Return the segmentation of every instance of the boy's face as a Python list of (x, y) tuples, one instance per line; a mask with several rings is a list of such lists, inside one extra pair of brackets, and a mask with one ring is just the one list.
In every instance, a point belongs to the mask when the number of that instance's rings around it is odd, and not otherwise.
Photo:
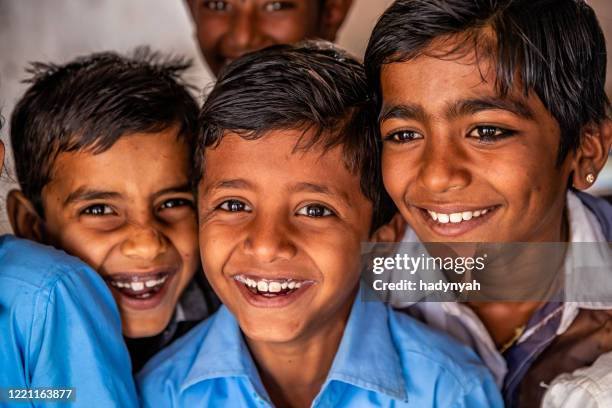
[(196, 25), (197, 37), (202, 53), (214, 75), (218, 75), (221, 69), (228, 63), (246, 53), (276, 44), (291, 44), (305, 39), (318, 37), (331, 40), (335, 34), (327, 33), (322, 22), (322, 12), (319, 0), (288, 0), (282, 1), (260, 0), (225, 0), (221, 1), (195, 0), (188, 0), (191, 12)]
[(45, 215), (45, 232), (54, 245), (82, 259), (100, 273), (111, 289), (121, 311), (124, 336), (135, 338), (152, 336), (161, 332), (169, 323), (180, 295), (198, 267), (197, 228), (193, 198), (189, 184), (189, 158), (187, 145), (177, 138), (177, 128), (171, 128), (158, 134), (134, 134), (123, 137), (106, 152), (96, 155), (87, 152), (63, 153), (58, 156), (53, 168), (50, 182), (44, 187), (42, 196)]
[(302, 130), (270, 131), (260, 139), (249, 142), (234, 134), (226, 134), (219, 146), (206, 151), (203, 179), (199, 186), (200, 249), (205, 272), (216, 292), (236, 317), (247, 338), (260, 341), (287, 342), (307, 338), (327, 327), (341, 324), (348, 314), (359, 277), (360, 243), (368, 238), (372, 209), (371, 202), (361, 193), (359, 176), (352, 174), (345, 168), (340, 146), (324, 153), (316, 147), (308, 151), (293, 151)]
[(391, 64), (384, 67), (381, 74), (383, 101), (380, 130), (383, 140), (382, 166), (385, 186), (404, 217), (423, 241), (430, 242), (456, 241), (485, 242), (558, 241), (562, 239), (562, 224), (566, 190), (570, 172), (570, 157), (560, 166), (556, 165), (560, 134), (560, 127), (536, 95), (531, 93), (526, 97), (514, 88), (506, 98), (499, 97), (495, 90), (494, 66), (481, 62), (480, 67), (475, 64), (474, 52), (461, 58), (437, 58), (424, 55), (408, 62)]

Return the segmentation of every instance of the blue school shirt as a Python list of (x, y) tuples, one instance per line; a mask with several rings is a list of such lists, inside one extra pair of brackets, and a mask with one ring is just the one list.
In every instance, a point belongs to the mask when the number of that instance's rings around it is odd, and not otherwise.
[(81, 262), (61, 252), (29, 241), (19, 240), (9, 236), (1, 236), (0, 241), (0, 390), (5, 396), (0, 402), (0, 406), (24, 407), (29, 406), (57, 406), (44, 400), (7, 402), (8, 388), (74, 388), (75, 401), (60, 406), (81, 407), (134, 407), (138, 405), (128, 352), (123, 341), (118, 310), (110, 292), (101, 278), (92, 270)]
[[(449, 338), (428, 328), (410, 317), (396, 312), (378, 301), (364, 301), (361, 292), (356, 298), (339, 347), (327, 378), (312, 407), (325, 407), (502, 407), (503, 403), (492, 376), (472, 351)], [(261, 380), (236, 320), (226, 307), (222, 306), (217, 313), (153, 358), (138, 376), (137, 381), (145, 407), (190, 407), (194, 406), (247, 407), (268, 407), (273, 406)]]

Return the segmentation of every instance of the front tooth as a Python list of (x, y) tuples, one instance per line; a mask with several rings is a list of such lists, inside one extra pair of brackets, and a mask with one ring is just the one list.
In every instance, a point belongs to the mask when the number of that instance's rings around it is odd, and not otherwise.
[(258, 282), (257, 283), (257, 287), (258, 291), (263, 292), (267, 292), (268, 290), (268, 283), (264, 281), (260, 281)]
[(437, 219), (437, 213), (436, 213), (433, 211), (428, 211), (433, 220), (436, 221)]
[(296, 282), (292, 281), (288, 283), (288, 289), (294, 289), (296, 285)]
[(471, 219), (473, 215), (471, 211), (466, 211), (461, 214), (463, 220), (467, 221)]
[(143, 282), (132, 282), (131, 285), (131, 289), (135, 291), (140, 291), (144, 289), (144, 285)]
[(449, 215), (445, 214), (437, 214), (437, 221), (444, 224), (449, 222), (450, 220), (450, 219)]
[(451, 213), (449, 219), (450, 217), (450, 222), (454, 223), (458, 223), (462, 221), (462, 213)]
[(268, 290), (273, 293), (276, 293), (281, 291), (281, 283), (277, 282), (270, 282), (268, 286)]
[(146, 287), (149, 288), (156, 286), (158, 283), (158, 281), (154, 280), (148, 280), (150, 281), (146, 281), (145, 284)]

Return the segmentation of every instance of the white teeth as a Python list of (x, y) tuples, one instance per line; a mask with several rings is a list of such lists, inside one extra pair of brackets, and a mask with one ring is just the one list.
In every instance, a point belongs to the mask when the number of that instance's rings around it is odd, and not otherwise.
[(431, 210), (427, 210), (427, 211), (432, 219), (442, 224), (450, 223), (459, 223), (463, 221), (467, 221), (485, 214), (490, 210), (488, 209), (482, 209), (484, 210), (471, 211), (467, 211), (455, 213), (447, 214), (441, 213), (437, 213)]
[(450, 222), (454, 223), (458, 223), (462, 221), (462, 213), (451, 213), (449, 219), (450, 217)]
[(148, 280), (150, 281), (146, 281), (145, 284), (146, 287), (149, 288), (156, 286), (158, 283), (158, 281), (156, 280)]
[(450, 219), (449, 215), (445, 214), (437, 214), (438, 220), (439, 223), (445, 224), (449, 222), (450, 220)]
[(268, 286), (269, 293), (270, 292), (275, 293), (280, 292), (282, 287), (281, 283), (277, 282), (270, 282)]
[(300, 288), (305, 282), (291, 280), (287, 279), (278, 279), (273, 281), (265, 279), (259, 280), (255, 280), (247, 277), (243, 275), (237, 275), (233, 277), (237, 281), (245, 285), (258, 292), (277, 293), (287, 289), (291, 290)]
[(144, 289), (144, 283), (142, 282), (132, 282), (131, 285), (131, 289), (135, 291), (140, 291)]

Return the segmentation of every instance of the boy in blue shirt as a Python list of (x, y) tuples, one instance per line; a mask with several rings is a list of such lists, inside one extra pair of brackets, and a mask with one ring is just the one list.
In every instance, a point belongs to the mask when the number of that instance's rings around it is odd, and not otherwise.
[(389, 217), (389, 207), (382, 194), (375, 149), (367, 135), (373, 130), (363, 68), (358, 62), (327, 42), (274, 47), (242, 57), (228, 67), (207, 99), (200, 114), (201, 132), (195, 159), (202, 260), (205, 273), (224, 305), (216, 314), (152, 359), (139, 375), (140, 392), (146, 406), (247, 406), (338, 407), (359, 406), (432, 407), (501, 407), (501, 401), (491, 376), (469, 350), (375, 301), (367, 301), (359, 284), (361, 242), (368, 240)]
[[(436, 0), (398, 0), (384, 13), (373, 32), (365, 57), (368, 79), (378, 104), (384, 185), (409, 226), (402, 240), (427, 242), (528, 243), (572, 243), (567, 253), (582, 247), (579, 243), (612, 242), (612, 207), (606, 202), (578, 191), (591, 187), (607, 160), (612, 140), (609, 100), (605, 93), (606, 53), (605, 38), (593, 10), (582, 0), (458, 0), (441, 4)], [(553, 258), (542, 268), (521, 276), (524, 267), (496, 277), (494, 285), (514, 285), (545, 284), (551, 274), (561, 286), (562, 297), (542, 296), (529, 298), (507, 297), (487, 302), (445, 303), (419, 302), (409, 309), (425, 321), (475, 347), (494, 373), (509, 406), (538, 406), (547, 387), (555, 377), (591, 365), (601, 355), (612, 351), (612, 293), (606, 285), (612, 277), (612, 253), (608, 245), (590, 245), (593, 250), (581, 274), (572, 273), (571, 258), (562, 250), (558, 269)], [(603, 271), (596, 279), (588, 271)]]
[[(121, 325), (117, 308), (102, 279), (83, 263), (58, 251), (27, 241), (3, 235), (0, 240), (0, 343), (0, 405), (24, 406), (24, 402), (30, 402), (37, 406), (49, 406), (51, 399), (28, 400), (29, 392), (50, 392), (50, 397), (76, 407), (89, 407), (93, 400), (99, 406), (138, 407), (128, 356), (121, 334)], [(0, 140), (0, 174), (2, 170), (4, 146)]]
[(16, 236), (54, 246), (82, 259), (103, 277), (116, 300), (122, 316), (122, 324), (135, 371), (152, 355), (209, 314), (212, 303), (207, 303), (202, 292), (210, 295), (202, 276), (192, 279), (199, 266), (196, 215), (190, 181), (192, 145), (197, 124), (198, 106), (179, 76), (190, 64), (179, 58), (170, 59), (146, 49), (139, 49), (130, 57), (108, 52), (81, 57), (62, 65), (37, 63), (31, 67), (31, 85), (13, 111), (11, 126), (11, 141), (21, 190), (14, 190), (8, 195), (7, 212)]

